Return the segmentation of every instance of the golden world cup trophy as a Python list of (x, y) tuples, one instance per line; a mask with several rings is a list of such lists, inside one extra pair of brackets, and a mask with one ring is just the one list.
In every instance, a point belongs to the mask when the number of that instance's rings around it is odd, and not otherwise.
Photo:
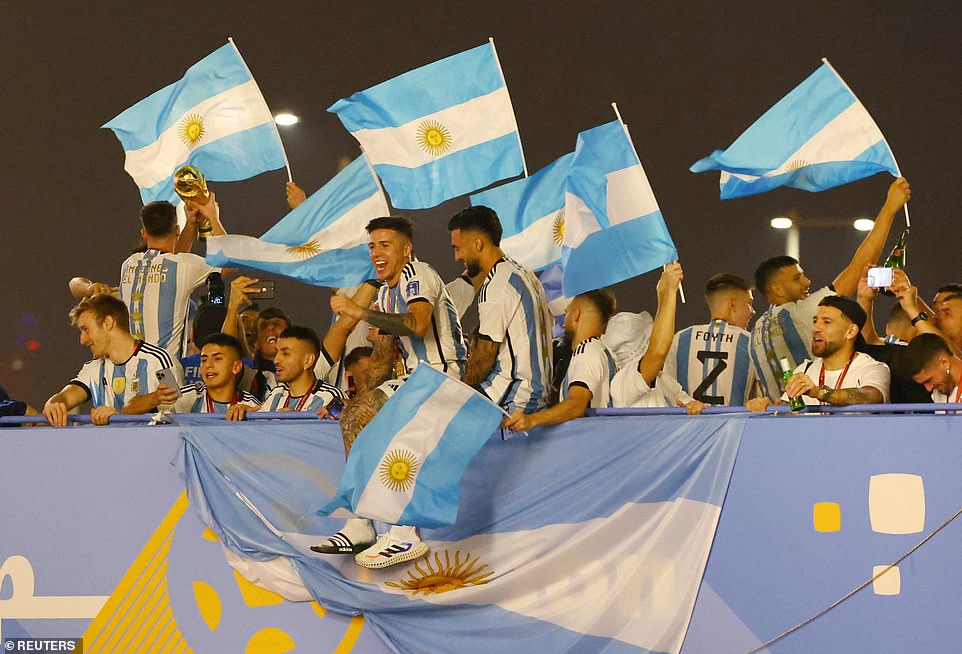
[[(178, 196), (186, 203), (191, 202), (200, 206), (206, 206), (210, 199), (210, 196), (204, 175), (198, 168), (185, 164), (174, 173), (174, 189)], [(205, 240), (212, 232), (212, 227), (209, 220), (201, 215), (198, 225), (198, 237)]]

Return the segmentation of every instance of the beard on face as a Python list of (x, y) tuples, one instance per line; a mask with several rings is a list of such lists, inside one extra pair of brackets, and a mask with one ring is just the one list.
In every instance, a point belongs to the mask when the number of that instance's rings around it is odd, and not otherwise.
[(841, 343), (835, 343), (824, 340), (813, 344), (812, 349), (812, 353), (820, 358), (826, 358), (830, 356), (841, 349), (842, 345)]
[(480, 274), (481, 270), (480, 266), (478, 262), (471, 262), (465, 264), (466, 270), (467, 275), (472, 278), (476, 277)]

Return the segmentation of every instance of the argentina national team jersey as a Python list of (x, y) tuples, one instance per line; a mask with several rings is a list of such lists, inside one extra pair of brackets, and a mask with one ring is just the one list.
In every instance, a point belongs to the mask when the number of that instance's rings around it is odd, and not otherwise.
[(480, 385), (483, 392), (493, 401), (503, 408), (512, 403), (515, 408), (528, 413), (544, 407), (549, 399), (552, 373), (551, 350), (551, 336), (554, 319), (547, 305), (542, 285), (533, 273), (505, 256), (492, 267), (478, 293), (479, 337), (500, 344), (497, 358), (488, 376)]
[(395, 287), (381, 286), (374, 307), (383, 313), (400, 314), (407, 313), (410, 305), (417, 302), (429, 302), (433, 308), (430, 326), (424, 336), (398, 336), (407, 373), (413, 372), (419, 361), (426, 361), (431, 367), (459, 379), (466, 354), (466, 349), (456, 308), (439, 275), (430, 265), (413, 259), (403, 268), (399, 281)]
[(593, 337), (580, 343), (573, 353), (563, 382), (560, 391), (560, 399), (565, 400), (569, 395), (569, 389), (573, 386), (579, 386), (591, 391), (592, 395), (589, 408), (606, 408), (612, 406), (610, 391), (611, 380), (617, 371), (617, 366), (613, 357), (599, 337)]
[(742, 406), (751, 396), (756, 377), (750, 357), (750, 333), (723, 320), (713, 320), (707, 324), (693, 326), (676, 333), (665, 363), (664, 372), (677, 380), (684, 391), (700, 402), (712, 405)]
[(173, 370), (179, 384), (183, 384), (183, 373), (179, 361), (174, 360), (166, 351), (153, 344), (137, 341), (136, 349), (131, 357), (122, 364), (114, 364), (107, 358), (93, 360), (86, 363), (75, 378), (68, 383), (84, 388), (93, 407), (108, 406), (120, 411), (133, 397), (153, 392), (159, 384), (155, 373), (162, 369), (169, 368)]
[(149, 249), (145, 252), (132, 254), (121, 266), (120, 287), (121, 298), (127, 306), (130, 316), (130, 330), (132, 336), (157, 344), (175, 357), (182, 357), (186, 350), (185, 343), (187, 331), (189, 298), (192, 292), (205, 282), (208, 274), (218, 270), (206, 264), (203, 258), (190, 253), (174, 254), (155, 249)]
[(171, 413), (216, 413), (225, 414), (232, 403), (241, 404), (256, 408), (261, 404), (253, 395), (245, 391), (238, 391), (232, 402), (219, 402), (209, 399), (206, 387), (201, 383), (184, 385), (180, 390), (182, 395), (170, 406)]
[(342, 400), (346, 400), (346, 394), (340, 389), (319, 379), (308, 396), (291, 396), (287, 383), (280, 383), (272, 389), (265, 399), (259, 410), (265, 412), (276, 412), (286, 408), (297, 411), (308, 412), (315, 412), (328, 405), (335, 397)]
[(773, 399), (779, 397), (782, 391), (781, 382), (783, 373), (779, 362), (781, 358), (787, 358), (791, 370), (813, 356), (810, 351), (812, 323), (819, 301), (836, 293), (831, 287), (823, 287), (802, 300), (769, 307), (756, 321), (752, 334), (752, 361), (764, 395)]

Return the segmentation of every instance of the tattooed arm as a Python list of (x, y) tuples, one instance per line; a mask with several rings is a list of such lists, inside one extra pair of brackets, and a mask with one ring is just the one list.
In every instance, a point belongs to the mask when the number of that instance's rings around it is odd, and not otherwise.
[(387, 400), (386, 393), (376, 388), (374, 390), (360, 394), (348, 403), (340, 417), (340, 424), (346, 457), (350, 452), (351, 448), (359, 433), (373, 418)]
[(500, 343), (496, 343), (485, 338), (477, 338), (474, 347), (471, 352), (467, 367), (462, 377), (462, 381), (468, 385), (475, 386), (486, 380), (496, 360), (500, 347)]
[(373, 389), (391, 378), (393, 367), (397, 353), (397, 340), (395, 336), (385, 335), (378, 335), (375, 340), (372, 354), (366, 374), (365, 388)]
[(413, 301), (408, 307), (408, 312), (401, 314), (387, 313), (362, 307), (349, 298), (342, 296), (335, 296), (331, 298), (331, 308), (338, 316), (346, 315), (356, 320), (363, 320), (379, 328), (388, 333), (400, 336), (413, 336), (424, 337), (431, 325), (431, 319), (433, 312), (433, 305), (426, 301)]
[(874, 404), (883, 403), (884, 399), (881, 391), (871, 386), (857, 387), (837, 389), (822, 387), (824, 389), (816, 396), (819, 400), (835, 406), (845, 406), (863, 404)]

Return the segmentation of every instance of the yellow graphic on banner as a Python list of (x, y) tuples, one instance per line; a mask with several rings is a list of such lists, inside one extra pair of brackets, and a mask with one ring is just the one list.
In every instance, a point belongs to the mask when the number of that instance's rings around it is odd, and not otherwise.
[[(177, 499), (83, 635), (85, 653), (90, 654), (110, 653), (141, 654), (157, 652), (186, 654), (194, 652), (180, 629), (172, 610), (168, 586), (168, 557), (176, 526), (189, 504), (185, 491)], [(206, 582), (194, 580), (192, 586), (197, 609), (204, 623), (212, 632), (216, 632), (222, 621), (224, 607), (218, 591)], [(297, 644), (289, 634), (278, 628), (266, 627), (254, 633), (245, 647), (246, 654), (280, 654), (294, 650)], [(270, 591), (257, 587), (235, 572), (235, 577), (242, 597), (247, 607), (262, 607), (284, 603), (282, 597)], [(350, 654), (364, 626), (364, 616), (353, 616), (339, 644), (334, 649), (335, 654)], [(311, 601), (311, 608), (318, 618), (324, 618), (327, 610)], [(200, 537), (206, 541), (218, 541), (216, 535), (208, 528)]]
[(203, 123), (203, 117), (198, 114), (188, 114), (181, 122), (178, 127), (178, 134), (182, 142), (191, 150), (202, 138), (206, 134), (206, 129)]
[(451, 133), (443, 124), (436, 120), (425, 120), (417, 127), (416, 137), (419, 147), (427, 153), (435, 157), (443, 155), (453, 145), (453, 139)]
[(286, 248), (287, 251), (290, 255), (300, 259), (306, 259), (314, 256), (321, 251), (321, 247), (318, 241), (313, 239), (303, 244), (296, 246), (290, 246)]
[(563, 245), (564, 240), (565, 220), (565, 215), (563, 211), (555, 218), (552, 229), (552, 236), (555, 244), (559, 246)]
[[(417, 574), (408, 569), (408, 579), (401, 579), (395, 582), (385, 582), (385, 585), (407, 591), (415, 596), (420, 593), (426, 595), (447, 592), (468, 586), (487, 584), (494, 571), (486, 571), (487, 564), (479, 565), (480, 559), (467, 553), (462, 562), (460, 549), (455, 552), (455, 559), (452, 564), (449, 551), (444, 550), (444, 563), (439, 552), (434, 552), (434, 562), (430, 555), (413, 565)], [(420, 567), (421, 563), (425, 565), (426, 570)]]
[(379, 477), (384, 485), (395, 492), (406, 492), (414, 482), (415, 476), (419, 467), (419, 463), (416, 457), (411, 451), (403, 450), (393, 450), (386, 455), (379, 466)]

